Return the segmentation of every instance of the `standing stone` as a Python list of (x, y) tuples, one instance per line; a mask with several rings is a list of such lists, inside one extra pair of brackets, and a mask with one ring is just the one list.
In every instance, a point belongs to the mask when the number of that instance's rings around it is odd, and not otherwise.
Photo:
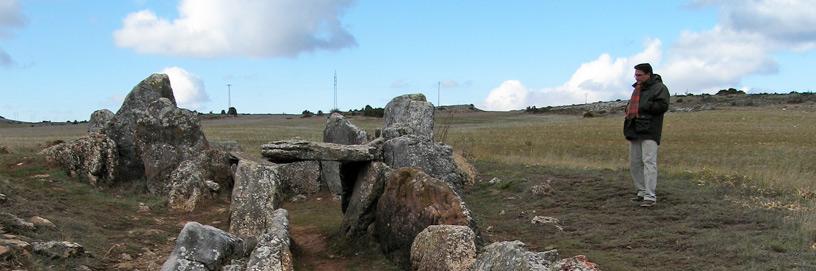
[(408, 266), (410, 259), (410, 249), (416, 235), (430, 225), (464, 225), (475, 229), (475, 223), (472, 219), (469, 211), (460, 197), (452, 189), (449, 185), (442, 181), (431, 177), (416, 168), (402, 168), (393, 172), (388, 179), (383, 193), (378, 202), (376, 218), (374, 223), (376, 235), (383, 251), (387, 255), (394, 261), (403, 266)]
[(433, 128), (434, 108), (432, 104), (428, 102), (423, 94), (407, 94), (392, 99), (386, 106), (384, 110), (384, 115), (385, 127), (382, 134), (388, 139), (404, 135), (411, 134), (429, 140), (433, 140)]
[(236, 167), (235, 176), (235, 185), (232, 192), (232, 198), (230, 206), (230, 232), (242, 237), (253, 237), (260, 236), (273, 223), (274, 211), (280, 206), (281, 198), (281, 183), (278, 173), (278, 166), (270, 163), (260, 163), (245, 159), (241, 159)]
[(389, 167), (383, 163), (379, 162), (371, 162), (362, 167), (358, 176), (354, 181), (351, 195), (348, 199), (342, 198), (347, 207), (343, 209), (344, 213), (340, 231), (350, 238), (356, 238), (365, 234), (368, 228), (375, 220), (377, 203), (384, 189), (385, 180), (391, 171)]
[(411, 270), (418, 271), (437, 271), (460, 270), (467, 270), (472, 265), (476, 258), (475, 234), (468, 226), (442, 225), (431, 225), (416, 236), (411, 248)]
[[(365, 131), (355, 126), (341, 114), (333, 112), (327, 120), (323, 133), (323, 142), (350, 145), (355, 145), (364, 144), (367, 139), (367, 135)], [(324, 184), (329, 191), (337, 195), (342, 194), (342, 188), (340, 172), (340, 167), (341, 163), (336, 161), (321, 161), (321, 183)]]
[(288, 212), (284, 209), (277, 209), (272, 214), (272, 219), (269, 227), (259, 239), (257, 245), (249, 257), (246, 270), (257, 271), (292, 271), (294, 266), (290, 246), (291, 242), (289, 234)]
[(137, 179), (144, 176), (144, 168), (141, 156), (135, 142), (137, 121), (145, 117), (149, 105), (160, 98), (166, 98), (174, 105), (176, 104), (168, 75), (162, 74), (153, 74), (135, 86), (125, 99), (121, 107), (103, 130), (103, 133), (107, 135), (116, 142), (120, 161), (116, 177), (125, 180), (130, 180)]
[(454, 161), (452, 148), (448, 145), (438, 144), (414, 135), (407, 135), (388, 140), (384, 143), (383, 150), (383, 161), (392, 168), (415, 167), (434, 177), (442, 180), (448, 183), (458, 191), (462, 191), (465, 181), (464, 175), (459, 169)]
[(291, 195), (295, 195), (302, 194), (307, 195), (319, 192), (320, 188), (320, 165), (318, 161), (302, 161), (290, 163), (279, 164), (279, 176), (285, 190), (284, 194)]
[(242, 258), (246, 256), (250, 250), (245, 242), (241, 239), (228, 233), (214, 227), (200, 224), (196, 222), (188, 222), (184, 227), (177, 238), (175, 247), (171, 254), (162, 266), (161, 271), (190, 270), (220, 270), (220, 267), (234, 258)]
[(531, 271), (548, 270), (558, 259), (558, 252), (553, 250), (542, 252), (531, 252), (526, 249), (525, 244), (519, 241), (507, 241), (503, 242), (497, 242), (484, 247), (484, 252), (478, 256), (470, 271), (477, 271), (508, 270)]
[(88, 127), (88, 132), (93, 133), (97, 133), (101, 132), (108, 123), (113, 119), (114, 115), (110, 110), (104, 109), (99, 110), (95, 111), (91, 114)]

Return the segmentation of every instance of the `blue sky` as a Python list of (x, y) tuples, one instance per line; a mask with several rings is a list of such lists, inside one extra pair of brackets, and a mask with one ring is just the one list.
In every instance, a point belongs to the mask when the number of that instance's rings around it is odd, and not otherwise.
[[(299, 113), (305, 109), (328, 111), (332, 106), (332, 73), (338, 74), (338, 108), (382, 107), (395, 95), (422, 92), (435, 104), (474, 104), (483, 109), (500, 110), (629, 98), (634, 64), (650, 61), (673, 93), (698, 93), (733, 87), (755, 92), (814, 90), (812, 67), (816, 60), (816, 1), (774, 0), (739, 1), (717, 0), (685, 1), (472, 1), (187, 0), (177, 1), (139, 0), (99, 1), (61, 0), (0, 0), (0, 116), (27, 121), (87, 119), (94, 110), (104, 108), (116, 111), (131, 88), (153, 72), (169, 73), (179, 105), (192, 110), (220, 112), (227, 104), (227, 83), (232, 84), (232, 104), (242, 113)], [(437, 83), (442, 82), (441, 97), (437, 97)]]

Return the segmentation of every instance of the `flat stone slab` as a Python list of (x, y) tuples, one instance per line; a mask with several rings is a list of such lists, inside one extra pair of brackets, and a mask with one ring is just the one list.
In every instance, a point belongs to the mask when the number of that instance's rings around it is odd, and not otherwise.
[(299, 161), (317, 160), (328, 161), (354, 162), (378, 160), (380, 155), (381, 150), (375, 144), (359, 145), (347, 145), (299, 140), (285, 140), (281, 141), (276, 141), (262, 145), (261, 153), (263, 157), (272, 162), (281, 163)]

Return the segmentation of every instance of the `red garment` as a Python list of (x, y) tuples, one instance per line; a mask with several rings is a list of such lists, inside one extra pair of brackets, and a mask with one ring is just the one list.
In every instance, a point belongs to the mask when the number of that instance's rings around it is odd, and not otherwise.
[(634, 90), (631, 98), (630, 99), (627, 111), (626, 118), (632, 119), (638, 117), (638, 106), (640, 97), (640, 93), (642, 85), (642, 83), (637, 83)]

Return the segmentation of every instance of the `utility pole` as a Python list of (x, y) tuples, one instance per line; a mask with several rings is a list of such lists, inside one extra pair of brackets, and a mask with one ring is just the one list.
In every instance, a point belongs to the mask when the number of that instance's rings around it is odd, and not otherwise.
[(228, 83), (227, 85), (228, 89), (228, 109), (232, 107), (231, 104), (231, 84)]
[(333, 103), (333, 107), (331, 111), (334, 111), (338, 109), (337, 106), (337, 78), (336, 69), (334, 72), (333, 82), (334, 98)]
[(441, 85), (441, 81), (438, 81), (438, 85), (437, 106), (441, 106), (440, 101), (440, 93)]

